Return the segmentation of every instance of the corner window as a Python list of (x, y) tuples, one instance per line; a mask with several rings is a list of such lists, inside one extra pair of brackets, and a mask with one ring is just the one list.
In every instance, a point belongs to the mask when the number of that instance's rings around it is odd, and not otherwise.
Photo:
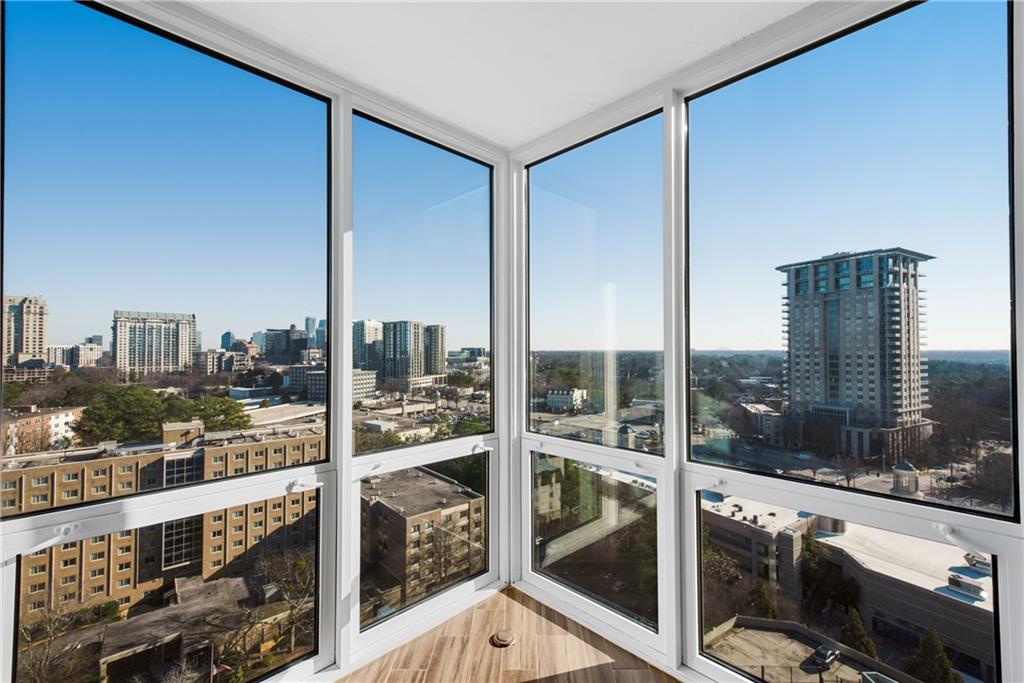
[(662, 116), (659, 112), (531, 165), (528, 170), (529, 286), (528, 414), (530, 431), (617, 448), (663, 453), (664, 383), (662, 292)]
[[(689, 455), (694, 461), (998, 517), (1018, 517), (1011, 282), (1008, 67), (1006, 3), (937, 3), (917, 5), (687, 101), (689, 246), (687, 250), (690, 406)], [(966, 81), (971, 91), (948, 106), (936, 106)], [(876, 361), (863, 368), (865, 354)]]

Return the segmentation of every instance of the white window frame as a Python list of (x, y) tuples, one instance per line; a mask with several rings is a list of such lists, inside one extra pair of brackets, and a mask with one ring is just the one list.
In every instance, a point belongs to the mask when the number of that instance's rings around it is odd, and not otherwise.
[[(513, 433), (518, 442), (519, 476), (510, 482), (519, 511), (512, 537), (521, 539), (520, 548), (512, 552), (512, 585), (684, 681), (718, 682), (750, 680), (700, 653), (697, 495), (702, 488), (716, 490), (949, 544), (939, 525), (954, 529), (955, 539), (986, 550), (998, 556), (998, 650), (1002, 680), (1024, 680), (1024, 655), (1016, 645), (1024, 636), (1024, 587), (1018, 579), (1024, 569), (1024, 527), (1016, 522), (841, 490), (836, 490), (688, 461), (686, 433), (675, 426), (688, 424), (688, 382), (681, 376), (687, 366), (686, 303), (686, 113), (688, 97), (886, 14), (902, 4), (888, 1), (876, 3), (817, 3), (677, 73), (512, 151), (513, 215), (516, 242), (512, 254), (515, 276), (514, 360), (516, 367), (513, 401)], [(529, 431), (527, 366), (528, 349), (527, 270), (528, 165), (608, 132), (660, 108), (664, 118), (663, 273), (665, 400), (665, 458), (546, 435)], [(668, 636), (660, 643), (637, 636), (638, 624), (620, 625), (622, 616), (532, 571), (529, 541), (531, 537), (530, 456), (532, 449), (634, 472), (639, 464), (658, 469), (659, 633)], [(1017, 302), (1024, 293), (1024, 83), (1024, 3), (1016, 0), (1013, 19), (1014, 129), (1015, 277)], [(1024, 331), (1023, 314), (1012, 322), (1018, 339)], [(1024, 389), (1015, 386), (1017, 406), (1023, 405)]]
[[(687, 383), (679, 378), (686, 359), (685, 300), (685, 97), (809, 45), (895, 7), (899, 3), (816, 3), (688, 67), (513, 150), (507, 150), (327, 71), (188, 5), (107, 0), (108, 7), (330, 98), (331, 103), (332, 205), (330, 345), (338, 370), (331, 375), (330, 461), (261, 472), (257, 475), (120, 498), (0, 522), (4, 564), (0, 569), (0, 638), (14, 643), (16, 564), (8, 560), (53, 536), (55, 529), (80, 523), (65, 540), (73, 541), (282, 495), (293, 481), (323, 485), (318, 508), (320, 531), (320, 654), (270, 675), (266, 680), (329, 681), (483, 599), (508, 582), (685, 681), (748, 681), (700, 654), (696, 609), (696, 491), (711, 488), (944, 542), (935, 524), (944, 523), (999, 556), (1000, 669), (1004, 680), (1024, 680), (1024, 651), (1014, 645), (1024, 640), (1024, 584), (1017, 580), (1024, 570), (1024, 531), (1021, 524), (842, 491), (832, 491), (686, 461), (684, 436), (673, 425), (686, 424)], [(352, 318), (351, 110), (355, 109), (492, 165), (493, 433), (354, 457), (351, 450), (351, 334), (347, 334)], [(664, 458), (531, 433), (526, 428), (526, 293), (525, 165), (660, 108), (664, 120), (663, 273), (666, 426)], [(489, 450), (489, 570), (484, 576), (442, 592), (443, 598), (426, 599), (360, 635), (358, 619), (359, 478), (367, 473), (387, 472), (481, 451)], [(532, 538), (530, 453), (534, 450), (654, 476), (658, 479), (659, 631), (657, 635), (533, 572), (523, 541)], [(1013, 0), (1014, 169), (1016, 301), (1024, 299), (1024, 78), (1024, 3)], [(0, 648), (0, 673), (12, 671), (11, 648)], [(1018, 338), (1024, 339), (1024, 315), (1013, 321)], [(1024, 404), (1024, 391), (1017, 386), (1017, 406)]]

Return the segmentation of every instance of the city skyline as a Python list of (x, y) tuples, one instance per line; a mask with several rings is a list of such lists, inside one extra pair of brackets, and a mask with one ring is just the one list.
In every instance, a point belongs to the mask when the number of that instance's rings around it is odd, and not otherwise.
[[(303, 318), (327, 310), (327, 106), (324, 102), (84, 6), (71, 3), (12, 3), (6, 7), (4, 251), (15, 256), (4, 263), (4, 294), (36, 293), (48, 300), (50, 311), (49, 344), (77, 343), (86, 335), (109, 334), (111, 312), (117, 309), (195, 313), (203, 338), (211, 342), (228, 328), (244, 335), (284, 321), (302, 326)], [(195, 277), (185, 278), (175, 263), (192, 263), (199, 254), (207, 263)], [(39, 251), (41, 241), (54, 246), (43, 259), (26, 257)], [(255, 305), (238, 305), (240, 296)]]

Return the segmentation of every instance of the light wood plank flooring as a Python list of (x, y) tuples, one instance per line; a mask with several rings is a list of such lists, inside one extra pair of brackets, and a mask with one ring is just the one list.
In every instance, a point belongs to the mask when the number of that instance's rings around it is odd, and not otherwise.
[[(514, 589), (508, 588), (341, 679), (339, 683), (670, 683), (673, 679), (599, 636)], [(488, 640), (500, 628), (512, 629), (518, 641), (508, 648), (495, 648)]]

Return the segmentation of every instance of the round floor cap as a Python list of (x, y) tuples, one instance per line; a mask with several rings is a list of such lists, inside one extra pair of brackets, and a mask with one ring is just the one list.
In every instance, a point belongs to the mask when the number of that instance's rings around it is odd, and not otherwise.
[(492, 634), (491, 639), (492, 644), (497, 647), (508, 647), (516, 642), (516, 634), (510, 630), (503, 629)]

